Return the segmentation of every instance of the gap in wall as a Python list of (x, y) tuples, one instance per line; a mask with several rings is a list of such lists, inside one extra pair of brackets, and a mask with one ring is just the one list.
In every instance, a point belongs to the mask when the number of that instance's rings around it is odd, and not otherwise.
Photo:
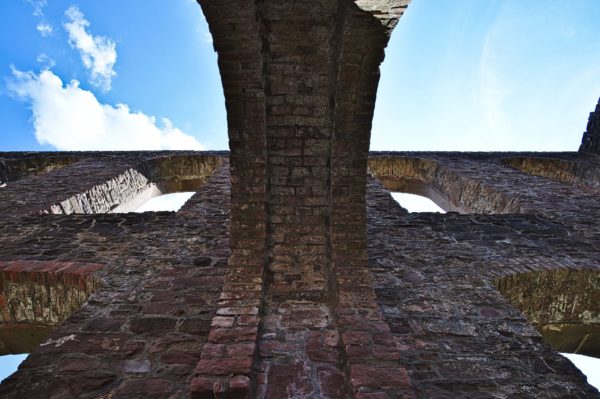
[(399, 203), (406, 210), (411, 213), (416, 212), (424, 212), (447, 213), (430, 199), (426, 197), (414, 194), (405, 193), (399, 192), (392, 192), (391, 194), (395, 201)]
[(165, 194), (151, 198), (134, 211), (139, 213), (144, 212), (172, 211), (177, 212), (196, 192), (176, 192), (178, 193)]

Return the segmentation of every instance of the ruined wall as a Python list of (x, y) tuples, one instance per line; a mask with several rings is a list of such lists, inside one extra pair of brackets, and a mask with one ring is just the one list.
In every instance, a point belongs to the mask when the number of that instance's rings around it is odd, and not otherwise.
[(586, 131), (583, 136), (581, 145), (579, 149), (579, 153), (590, 154), (600, 154), (600, 98), (599, 102), (594, 111), (590, 114)]
[[(211, 154), (180, 154), (174, 154), (189, 165), (187, 178), (192, 170), (204, 170), (212, 165), (222, 164), (210, 178), (177, 214), (170, 212), (138, 214), (80, 214), (60, 215), (40, 214), (53, 199), (72, 194), (59, 179), (53, 187), (54, 172), (16, 181), (1, 189), (2, 219), (0, 226), (0, 258), (1, 262), (59, 264), (66, 270), (65, 266), (92, 263), (103, 267), (94, 272), (95, 290), (89, 300), (48, 336), (36, 337), (38, 346), (22, 365), (20, 372), (4, 381), (0, 389), (0, 396), (36, 398), (66, 397), (163, 398), (172, 395), (183, 398), (187, 395), (189, 378), (198, 360), (215, 312), (228, 256), (229, 177), (227, 160)], [(119, 171), (117, 166), (153, 162), (163, 157), (166, 163), (172, 162), (173, 153), (101, 154), (81, 154), (87, 167), (80, 165), (61, 175), (85, 193), (106, 177), (105, 170)], [(39, 279), (30, 271), (11, 279), (11, 287), (21, 287), (18, 292), (28, 292), (38, 284), (50, 290), (52, 279), (60, 281), (59, 275), (46, 267), (44, 278)], [(16, 213), (9, 207), (16, 202), (21, 204)], [(12, 329), (13, 323), (0, 323), (3, 329)], [(51, 181), (34, 185), (44, 176)], [(203, 159), (207, 161), (204, 168), (196, 167)], [(6, 159), (21, 154), (1, 154)], [(44, 190), (49, 190), (44, 203)], [(69, 286), (78, 281), (67, 280)]]
[(97, 282), (92, 276), (94, 272), (100, 269), (101, 265), (95, 264), (64, 262), (24, 261), (12, 261), (10, 262), (0, 262), (0, 355), (26, 353), (33, 351), (53, 329), (64, 321), (72, 313), (80, 308), (90, 295), (97, 287)]
[[(447, 196), (467, 205), (479, 195), (482, 202), (489, 200), (487, 208), (464, 208), (461, 214), (405, 213), (375, 179), (370, 181), (368, 195), (369, 260), (378, 302), (401, 353), (401, 363), (407, 366), (416, 397), (518, 397), (529, 398), (598, 397), (596, 391), (582, 383), (581, 374), (565, 359), (550, 348), (594, 355), (592, 340), (597, 327), (595, 306), (599, 292), (596, 282), (600, 272), (596, 250), (598, 230), (588, 216), (598, 211), (598, 195), (586, 187), (521, 172), (509, 166), (513, 158), (552, 160), (543, 164), (550, 175), (561, 172), (548, 166), (588, 161), (572, 153), (552, 154), (386, 153), (372, 156), (369, 163), (372, 172), (390, 186), (406, 177), (417, 177), (446, 191)], [(520, 207), (508, 213), (501, 198), (509, 198)], [(565, 319), (554, 317), (566, 301), (569, 312)], [(438, 165), (428, 179), (424, 169), (414, 165)]]
[[(170, 181), (202, 179), (209, 169), (213, 173), (178, 213), (44, 215), (38, 198), (50, 184), (32, 185), (30, 180), (55, 179), (54, 171), (18, 180), (0, 190), (3, 205), (19, 197), (23, 203), (19, 214), (5, 207), (0, 232), (0, 258), (8, 291), (26, 294), (40, 292), (39, 287), (81, 287), (82, 278), (64, 279), (58, 272), (94, 264), (88, 275), (95, 291), (85, 287), (86, 302), (61, 321), (27, 324), (32, 338), (26, 346), (38, 345), (18, 371), (0, 385), (1, 397), (161, 398), (198, 396), (197, 383), (207, 383), (203, 376), (240, 372), (223, 386), (211, 381), (209, 396), (222, 390), (243, 398), (250, 386), (252, 398), (300, 397), (318, 388), (319, 398), (435, 397), (597, 397), (578, 370), (551, 347), (597, 356), (600, 262), (598, 226), (589, 216), (600, 212), (597, 192), (573, 180), (537, 176), (540, 168), (523, 167), (542, 158), (546, 174), (554, 176), (551, 165), (591, 164), (576, 154), (376, 153), (369, 160), (370, 170), (390, 186), (410, 178), (436, 185), (448, 198), (463, 201), (464, 213), (412, 214), (399, 207), (378, 181), (370, 178), (367, 187), (368, 272), (357, 266), (341, 279), (336, 294), (354, 302), (344, 318), (308, 300), (264, 300), (261, 310), (225, 306), (235, 293), (225, 289), (224, 280), (253, 292), (268, 289), (267, 280), (232, 275), (229, 242), (230, 175), (228, 161), (219, 154), (98, 153), (84, 156), (86, 165), (160, 164), (171, 165), (148, 180), (159, 185), (159, 175)], [(104, 168), (71, 168), (74, 185), (98, 181), (91, 176)], [(23, 314), (52, 314), (53, 306), (27, 308), (29, 302), (9, 300)], [(8, 331), (19, 332), (23, 324), (7, 317), (0, 325), (0, 339)], [(508, 197), (520, 207), (515, 211), (507, 211), (502, 198)], [(521, 168), (537, 172), (531, 175), (513, 167), (516, 157)], [(346, 294), (365, 289), (363, 297)], [(340, 322), (353, 326), (351, 330), (338, 327)], [(352, 389), (359, 384), (362, 390), (353, 395)], [(1, 154), (6, 159), (21, 154)], [(341, 283), (353, 284), (352, 292)], [(345, 369), (343, 359), (354, 367)]]

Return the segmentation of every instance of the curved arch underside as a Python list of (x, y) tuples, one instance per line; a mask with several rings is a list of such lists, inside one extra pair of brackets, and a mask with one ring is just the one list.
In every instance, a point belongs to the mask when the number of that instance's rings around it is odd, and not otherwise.
[(4, 262), (0, 261), (0, 355), (25, 353), (29, 353), (39, 345), (53, 329), (64, 321), (74, 312), (82, 306), (89, 296), (97, 288), (98, 283), (92, 276), (102, 265), (65, 262), (33, 261), (14, 261)]
[(545, 342), (557, 351), (580, 354), (600, 358), (600, 270), (581, 270), (561, 269), (563, 270), (539, 271), (508, 276), (500, 278), (497, 282), (498, 289), (515, 307), (521, 311), (541, 334)]

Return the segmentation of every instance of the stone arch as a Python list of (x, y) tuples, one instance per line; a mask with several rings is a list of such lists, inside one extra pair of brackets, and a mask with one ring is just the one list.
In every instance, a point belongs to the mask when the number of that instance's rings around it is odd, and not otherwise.
[(50, 332), (84, 304), (91, 294), (99, 285), (99, 281), (92, 274), (103, 267), (99, 264), (45, 261), (0, 261), (0, 355), (28, 353), (41, 344)]
[(152, 158), (144, 162), (141, 168), (142, 173), (152, 182), (156, 184), (161, 193), (165, 194), (186, 191), (197, 191), (206, 181), (210, 177), (214, 170), (222, 164), (224, 158), (216, 156), (198, 155), (183, 154), (175, 155), (163, 156)]
[(447, 193), (443, 192), (440, 186), (434, 183), (434, 178), (435, 170), (439, 167), (439, 163), (434, 160), (414, 157), (399, 157), (387, 162), (382, 158), (369, 158), (369, 169), (382, 183), (387, 190), (394, 192), (399, 192), (418, 195), (428, 198), (445, 211), (461, 211), (455, 204), (451, 202), (450, 197)]
[(545, 342), (557, 351), (580, 354), (600, 358), (600, 270), (594, 269), (584, 269), (578, 270), (563, 268), (564, 269), (536, 271), (505, 276), (498, 279), (496, 285), (499, 291), (520, 311), (526, 316), (531, 323), (541, 334)]
[(569, 160), (565, 159), (527, 156), (515, 156), (517, 157), (504, 158), (501, 162), (505, 165), (513, 168), (527, 174), (543, 177), (573, 185), (583, 189), (586, 191), (600, 192), (600, 170), (592, 160), (588, 159)]
[(222, 157), (193, 154), (189, 153), (165, 156), (156, 156), (141, 162), (134, 166), (125, 166), (111, 178), (84, 191), (69, 197), (51, 206), (41, 213), (58, 214), (83, 214), (122, 213), (132, 211), (149, 199), (163, 194), (181, 191), (196, 191), (222, 162)]
[(147, 179), (144, 189), (135, 196), (111, 211), (113, 213), (122, 213), (136, 211), (150, 199), (170, 194), (187, 192), (191, 195), (199, 190), (214, 172), (224, 161), (224, 157), (192, 154), (179, 154), (166, 156), (153, 157), (143, 162), (136, 170)]
[(368, 163), (369, 170), (373, 176), (380, 180), (387, 189), (393, 191), (402, 191), (426, 196), (446, 211), (465, 213), (500, 214), (515, 213), (522, 213), (522, 205), (519, 201), (494, 187), (472, 178), (462, 173), (440, 158), (434, 156), (388, 156), (384, 154), (370, 157)]
[(11, 182), (29, 177), (46, 173), (72, 164), (78, 161), (80, 157), (62, 154), (38, 154), (34, 156), (10, 157), (4, 159), (0, 159), (0, 186)]

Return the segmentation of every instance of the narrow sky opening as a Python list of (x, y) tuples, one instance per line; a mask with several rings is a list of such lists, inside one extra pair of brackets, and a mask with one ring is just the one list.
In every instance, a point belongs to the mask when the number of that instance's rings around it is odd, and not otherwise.
[(8, 355), (0, 356), (0, 382), (12, 374), (17, 371), (18, 367), (26, 358), (29, 354), (21, 354), (17, 355)]
[(560, 353), (564, 356), (570, 360), (583, 374), (587, 376), (589, 384), (595, 387), (600, 390), (600, 373), (597, 371), (600, 370), (600, 359), (582, 355), (566, 353)]
[(167, 194), (152, 198), (146, 202), (139, 208), (135, 212), (141, 213), (142, 212), (173, 211), (176, 212), (196, 193), (194, 192), (180, 192), (178, 193)]
[(410, 212), (426, 212), (447, 213), (431, 200), (429, 198), (418, 195), (405, 193), (394, 192), (390, 194), (402, 207)]

